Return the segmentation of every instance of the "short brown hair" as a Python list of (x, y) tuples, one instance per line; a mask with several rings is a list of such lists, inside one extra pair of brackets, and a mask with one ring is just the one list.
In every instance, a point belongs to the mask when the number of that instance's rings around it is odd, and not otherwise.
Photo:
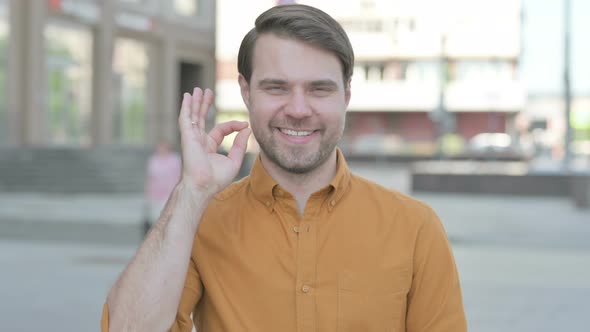
[(318, 9), (307, 5), (295, 4), (276, 6), (264, 12), (256, 19), (254, 28), (248, 32), (242, 41), (238, 56), (238, 71), (249, 83), (253, 69), (252, 60), (254, 47), (259, 36), (266, 33), (273, 33), (281, 37), (293, 38), (312, 45), (336, 55), (341, 63), (344, 85), (352, 78), (354, 63), (354, 55), (352, 47), (347, 35), (341, 25), (329, 15)]

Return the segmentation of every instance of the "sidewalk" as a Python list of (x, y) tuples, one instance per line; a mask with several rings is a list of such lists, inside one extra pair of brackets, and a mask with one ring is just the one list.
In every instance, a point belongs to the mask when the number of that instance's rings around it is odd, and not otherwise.
[(143, 194), (103, 194), (63, 195), (31, 193), (0, 193), (0, 239), (18, 239), (59, 241), (85, 243), (98, 243), (114, 245), (136, 245), (141, 241), (143, 234)]
[[(554, 246), (576, 248), (590, 248), (590, 210), (577, 210), (568, 199), (548, 198), (513, 197), (417, 193), (413, 196), (431, 205), (440, 217), (451, 239), (455, 241), (479, 243)], [(0, 237), (66, 240), (70, 239), (116, 242), (131, 234), (131, 242), (138, 240), (143, 220), (141, 195), (44, 195), (31, 193), (19, 194), (0, 193)]]
[(73, 222), (87, 224), (95, 223), (125, 225), (139, 223), (142, 217), (143, 197), (141, 193), (137, 194), (58, 194), (25, 193), (0, 193), (0, 221), (52, 223), (63, 223)]
[[(563, 248), (590, 248), (590, 210), (577, 210), (568, 198), (476, 195), (437, 193), (414, 193), (413, 196), (431, 205), (439, 215), (452, 241), (457, 242), (501, 245), (506, 244), (525, 246), (547, 246)], [(143, 205), (143, 194), (103, 194), (66, 195), (27, 193), (0, 193), (0, 238), (68, 240), (79, 242), (102, 242), (116, 244), (138, 244), (142, 237)], [(409, 173), (406, 169), (388, 164), (356, 163), (350, 166), (356, 173), (378, 182), (387, 187), (408, 193), (410, 188)]]
[[(433, 206), (443, 222), (451, 240), (463, 289), (464, 301), (470, 332), (529, 332), (584, 331), (590, 323), (587, 314), (590, 309), (590, 235), (590, 212), (575, 209), (567, 199), (433, 194), (414, 195)], [(42, 326), (60, 326), (65, 316), (76, 316), (73, 327), (67, 331), (77, 331), (98, 317), (107, 290), (133, 254), (141, 239), (141, 230), (138, 221), (141, 215), (141, 197), (133, 195), (102, 196), (88, 195), (75, 197), (27, 194), (15, 195), (0, 194), (0, 259), (6, 266), (6, 283), (0, 292), (18, 300), (2, 309), (11, 313), (6, 326), (20, 326), (32, 312), (43, 318), (42, 323), (28, 322)], [(22, 294), (38, 297), (34, 309)], [(57, 297), (63, 300), (58, 306), (51, 300)]]
[[(590, 210), (577, 210), (568, 198), (555, 198), (417, 193), (413, 196), (430, 204), (440, 217), (450, 238), (459, 272), (470, 332), (528, 332), (585, 331), (590, 324), (590, 301)], [(63, 331), (78, 331), (97, 321), (106, 292), (135, 251), (141, 239), (142, 195), (44, 195), (32, 193), (16, 194), (0, 193), (0, 259), (6, 267), (5, 282), (0, 288), (0, 293), (17, 300), (0, 305), (0, 310), (9, 313), (5, 325), (9, 327), (21, 327), (25, 321), (33, 330), (44, 329), (48, 326), (62, 326), (66, 317), (73, 317), (72, 326)], [(405, 169), (354, 164), (353, 170), (386, 186), (408, 192), (409, 185)], [(26, 320), (32, 315), (44, 319)], [(56, 305), (55, 298), (62, 299)]]

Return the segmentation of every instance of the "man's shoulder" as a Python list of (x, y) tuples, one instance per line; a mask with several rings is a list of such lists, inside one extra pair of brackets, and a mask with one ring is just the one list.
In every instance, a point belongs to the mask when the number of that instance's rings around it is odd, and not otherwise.
[(212, 199), (210, 200), (206, 209), (206, 217), (213, 217), (221, 215), (227, 216), (228, 215), (240, 211), (240, 207), (247, 199), (250, 186), (250, 182), (249, 175), (241, 179), (234, 182), (227, 186), (226, 188), (214, 195)]
[(223, 190), (215, 195), (209, 202), (201, 218), (199, 229), (200, 234), (220, 231), (228, 227), (232, 229), (231, 224), (239, 219), (243, 212), (242, 207), (246, 200), (249, 181), (247, 177), (232, 183)]
[(229, 185), (224, 189), (215, 195), (212, 202), (224, 202), (230, 200), (240, 199), (247, 189), (247, 185), (249, 184), (249, 175), (239, 180), (234, 182)]
[(428, 214), (432, 209), (428, 204), (400, 191), (390, 188), (384, 186), (369, 179), (353, 173), (351, 179), (351, 190), (355, 196), (371, 201), (375, 204), (390, 208), (407, 210), (422, 214)]

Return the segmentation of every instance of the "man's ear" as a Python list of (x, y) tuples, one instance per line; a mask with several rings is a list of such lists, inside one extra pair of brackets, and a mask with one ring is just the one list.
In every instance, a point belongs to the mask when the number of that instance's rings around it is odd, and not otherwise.
[(250, 93), (249, 84), (245, 78), (242, 74), (239, 74), (238, 81), (240, 88), (241, 95), (244, 103), (249, 111), (250, 108)]
[(344, 88), (345, 88), (345, 101), (347, 108), (348, 106), (350, 101), (351, 95), (351, 79), (349, 79)]

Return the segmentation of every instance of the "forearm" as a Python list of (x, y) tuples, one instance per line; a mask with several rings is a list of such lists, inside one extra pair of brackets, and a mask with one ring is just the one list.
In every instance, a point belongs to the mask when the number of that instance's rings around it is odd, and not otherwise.
[(110, 291), (107, 299), (110, 321), (110, 331), (159, 331), (167, 329), (172, 323), (175, 317), (182, 292), (189, 263), (194, 236), (200, 219), (208, 201), (207, 197), (201, 193), (181, 182), (177, 185), (165, 207), (163, 212), (132, 260)]

